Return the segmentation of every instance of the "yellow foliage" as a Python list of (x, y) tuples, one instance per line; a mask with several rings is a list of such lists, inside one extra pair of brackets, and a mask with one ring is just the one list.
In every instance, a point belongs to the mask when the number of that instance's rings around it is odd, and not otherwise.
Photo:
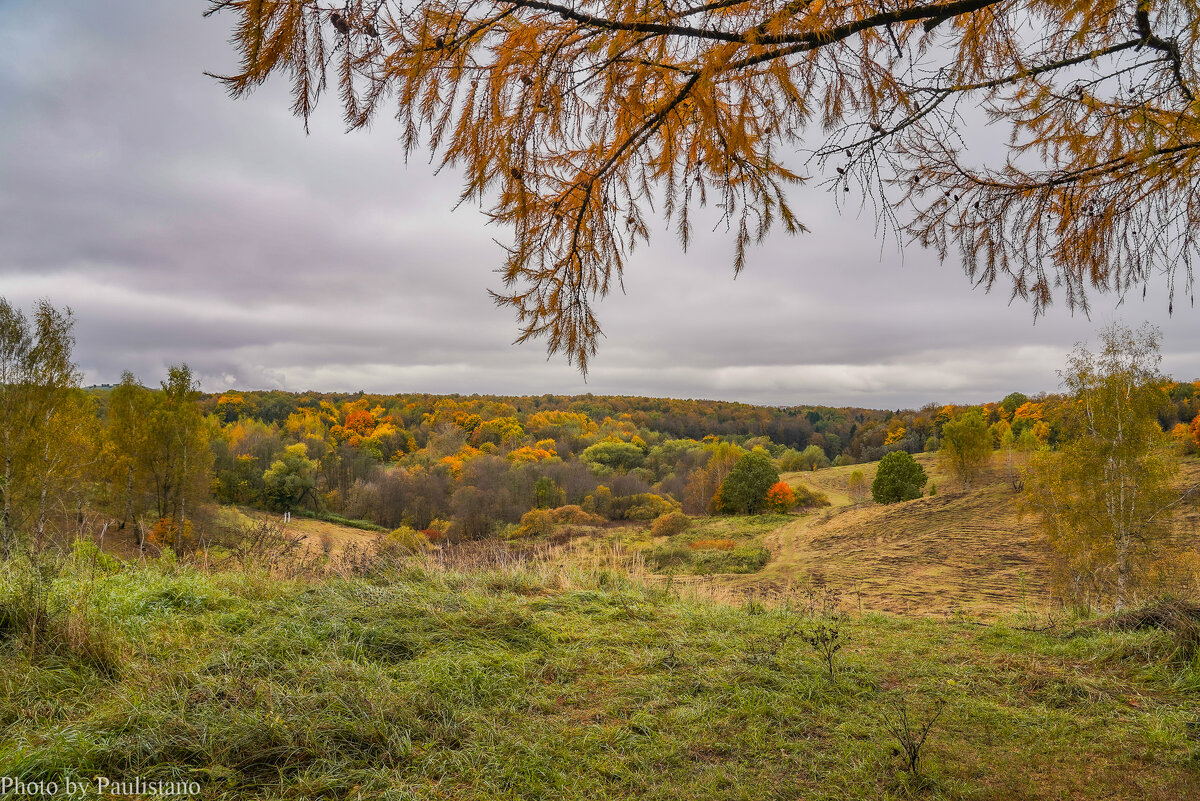
[(531, 463), (543, 461), (550, 459), (557, 458), (556, 453), (552, 450), (528, 446), (524, 446), (508, 453), (506, 457), (510, 462), (517, 463)]
[(448, 466), (452, 475), (456, 478), (460, 477), (463, 465), (468, 461), (479, 456), (484, 455), (482, 451), (470, 445), (463, 447), (460, 451), (453, 455), (442, 458), (439, 462)]

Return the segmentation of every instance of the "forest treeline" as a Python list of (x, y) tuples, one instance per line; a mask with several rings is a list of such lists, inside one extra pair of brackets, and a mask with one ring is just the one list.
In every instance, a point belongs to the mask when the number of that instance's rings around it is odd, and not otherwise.
[[(198, 544), (204, 527), (198, 524), (214, 501), (360, 521), (391, 530), (404, 525), (434, 538), (480, 538), (501, 532), (531, 510), (578, 506), (583, 514), (611, 520), (651, 520), (674, 510), (697, 514), (755, 509), (720, 493), (739, 461), (752, 453), (778, 471), (807, 470), (879, 459), (890, 451), (966, 453), (971, 429), (986, 427), (991, 447), (1008, 451), (1010, 466), (1037, 449), (1073, 438), (1070, 401), (1062, 396), (1011, 394), (996, 402), (973, 406), (930, 404), (916, 410), (815, 407), (767, 407), (717, 401), (592, 396), (469, 396), (261, 391), (202, 393), (186, 364), (172, 367), (156, 387), (127, 372), (119, 385), (82, 389), (71, 358), (71, 319), (43, 303), (31, 320), (1, 301), (0, 318), (15, 346), (0, 354), (0, 400), (7, 414), (0, 442), (4, 463), (1, 544), (20, 539), (38, 546), (52, 536), (108, 524), (179, 551)], [(1200, 440), (1200, 383), (1172, 383), (1164, 397), (1158, 423), (1186, 450), (1195, 451)]]

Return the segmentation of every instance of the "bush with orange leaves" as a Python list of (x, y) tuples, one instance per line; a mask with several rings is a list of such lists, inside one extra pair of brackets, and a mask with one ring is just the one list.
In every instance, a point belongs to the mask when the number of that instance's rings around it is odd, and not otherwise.
[(791, 510), (796, 504), (796, 497), (791, 487), (783, 481), (779, 481), (770, 487), (766, 496), (766, 505), (771, 511), (782, 514)]
[(169, 516), (160, 518), (155, 524), (147, 536), (148, 541), (160, 548), (175, 548), (177, 543), (185, 550), (190, 547), (194, 539), (194, 533), (191, 521), (184, 519), (181, 532), (174, 518)]

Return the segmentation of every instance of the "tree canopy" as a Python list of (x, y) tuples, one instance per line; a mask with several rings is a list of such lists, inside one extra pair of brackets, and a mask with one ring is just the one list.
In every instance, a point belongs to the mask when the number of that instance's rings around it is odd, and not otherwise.
[(1096, 354), (1080, 343), (1071, 354), (1062, 379), (1076, 402), (1071, 406), (1077, 436), (1055, 453), (1043, 455), (1035, 465), (1026, 488), (1028, 504), (1040, 514), (1049, 539), (1065, 560), (1067, 590), (1073, 601), (1091, 604), (1112, 599), (1119, 608), (1135, 600), (1139, 575), (1169, 542), (1175, 508), (1197, 488), (1182, 492), (1173, 485), (1180, 466), (1167, 448), (1168, 437), (1158, 424), (1157, 411), (1165, 399), (1168, 380), (1160, 371), (1159, 331), (1148, 325), (1136, 331), (1115, 322), (1101, 332), (1102, 350)]
[(884, 456), (880, 462), (871, 489), (872, 498), (875, 502), (885, 504), (911, 500), (921, 497), (922, 491), (927, 479), (924, 469), (911, 455), (904, 451), (892, 451)]
[[(968, 274), (985, 288), (1001, 282), (1040, 313), (1060, 286), (1068, 306), (1087, 308), (1089, 290), (1128, 292), (1162, 269), (1173, 299), (1179, 270), (1188, 292), (1200, 228), (1200, 108), (1196, 101), (1196, 45), (1200, 19), (1192, 4), (1175, 0), (1083, 3), (1054, 0), (851, 0), (839, 4), (793, 0), (370, 0), (278, 0), (210, 0), (210, 10), (231, 12), (240, 68), (221, 78), (233, 96), (244, 95), (277, 71), (292, 82), (293, 111), (307, 120), (333, 77), (348, 128), (366, 127), (383, 108), (397, 115), (407, 153), (423, 147), (464, 173), (463, 197), (513, 232), (496, 301), (515, 309), (523, 340), (541, 336), (585, 371), (601, 329), (592, 305), (618, 283), (630, 250), (649, 238), (648, 214), (660, 208), (686, 247), (697, 207), (714, 205), (735, 235), (734, 271), (743, 269), (747, 248), (778, 226), (793, 233), (807, 230), (790, 205), (788, 189), (811, 182), (873, 210), (884, 227), (947, 256), (958, 253)], [(1008, 146), (989, 147), (968, 137), (967, 108), (980, 110), (1010, 136)]]
[(945, 424), (939, 452), (940, 461), (950, 472), (960, 480), (964, 489), (968, 488), (989, 463), (992, 455), (992, 440), (987, 423), (979, 412), (973, 410)]
[(779, 479), (778, 471), (767, 454), (759, 449), (742, 455), (720, 486), (718, 507), (721, 512), (728, 514), (755, 514), (767, 507), (768, 494), (772, 487)]

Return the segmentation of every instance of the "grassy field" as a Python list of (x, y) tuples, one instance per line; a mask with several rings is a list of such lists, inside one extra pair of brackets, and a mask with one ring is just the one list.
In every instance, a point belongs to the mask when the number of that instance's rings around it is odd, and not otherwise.
[[(830, 617), (748, 603), (737, 607), (682, 597), (670, 587), (633, 582), (621, 573), (519, 563), (460, 572), (415, 560), (366, 577), (317, 581), (281, 581), (253, 573), (205, 574), (184, 566), (119, 564), (83, 547), (69, 563), (38, 571), (14, 562), (0, 568), (0, 774), (28, 781), (110, 778), (197, 781), (203, 798), (471, 799), (875, 799), (909, 797), (969, 799), (1190, 799), (1200, 794), (1200, 660), (1169, 630), (1108, 631), (1080, 623), (1050, 632), (1020, 630), (1020, 618), (992, 625), (877, 615)], [(918, 722), (944, 703), (922, 753), (920, 778), (907, 772), (885, 723), (902, 707)], [(833, 673), (803, 638), (823, 627), (839, 638)]]
[(975, 488), (966, 492), (939, 472), (933, 455), (918, 456), (939, 493), (904, 503), (883, 505), (868, 502), (851, 507), (846, 491), (849, 474), (860, 469), (870, 483), (877, 463), (786, 476), (790, 481), (802, 480), (825, 492), (836, 505), (830, 510), (802, 517), (764, 537), (764, 543), (773, 553), (772, 561), (757, 578), (758, 586), (767, 587), (799, 582), (828, 586), (856, 608), (903, 614), (996, 616), (1027, 608), (1045, 609), (1050, 605), (1047, 551), (1033, 519), (1020, 516), (1017, 496), (998, 470), (986, 476)]
[[(696, 518), (689, 532), (668, 539), (650, 537), (646, 525), (603, 530), (572, 544), (573, 553), (592, 545), (617, 545), (645, 555), (647, 569), (661, 574), (671, 572), (675, 581), (702, 585), (709, 596), (739, 602), (750, 597), (774, 602), (819, 590), (837, 597), (842, 610), (936, 617), (964, 616), (987, 621), (1022, 611), (1046, 613), (1059, 605), (1051, 592), (1049, 553), (1033, 517), (1021, 515), (1018, 497), (998, 465), (967, 491), (939, 470), (935, 454), (917, 455), (938, 493), (899, 504), (851, 503), (847, 481), (853, 472), (862, 471), (869, 485), (878, 463), (786, 474), (781, 478), (793, 485), (804, 484), (825, 494), (833, 505), (784, 516)], [(763, 547), (770, 553), (765, 565), (753, 571), (699, 576), (685, 563), (672, 571), (655, 555), (670, 549), (681, 552), (692, 540), (728, 538), (742, 548)], [(1181, 514), (1178, 529), (1184, 537), (1198, 538), (1200, 515), (1191, 506)], [(1200, 460), (1186, 460), (1181, 478), (1184, 482), (1200, 483)]]

